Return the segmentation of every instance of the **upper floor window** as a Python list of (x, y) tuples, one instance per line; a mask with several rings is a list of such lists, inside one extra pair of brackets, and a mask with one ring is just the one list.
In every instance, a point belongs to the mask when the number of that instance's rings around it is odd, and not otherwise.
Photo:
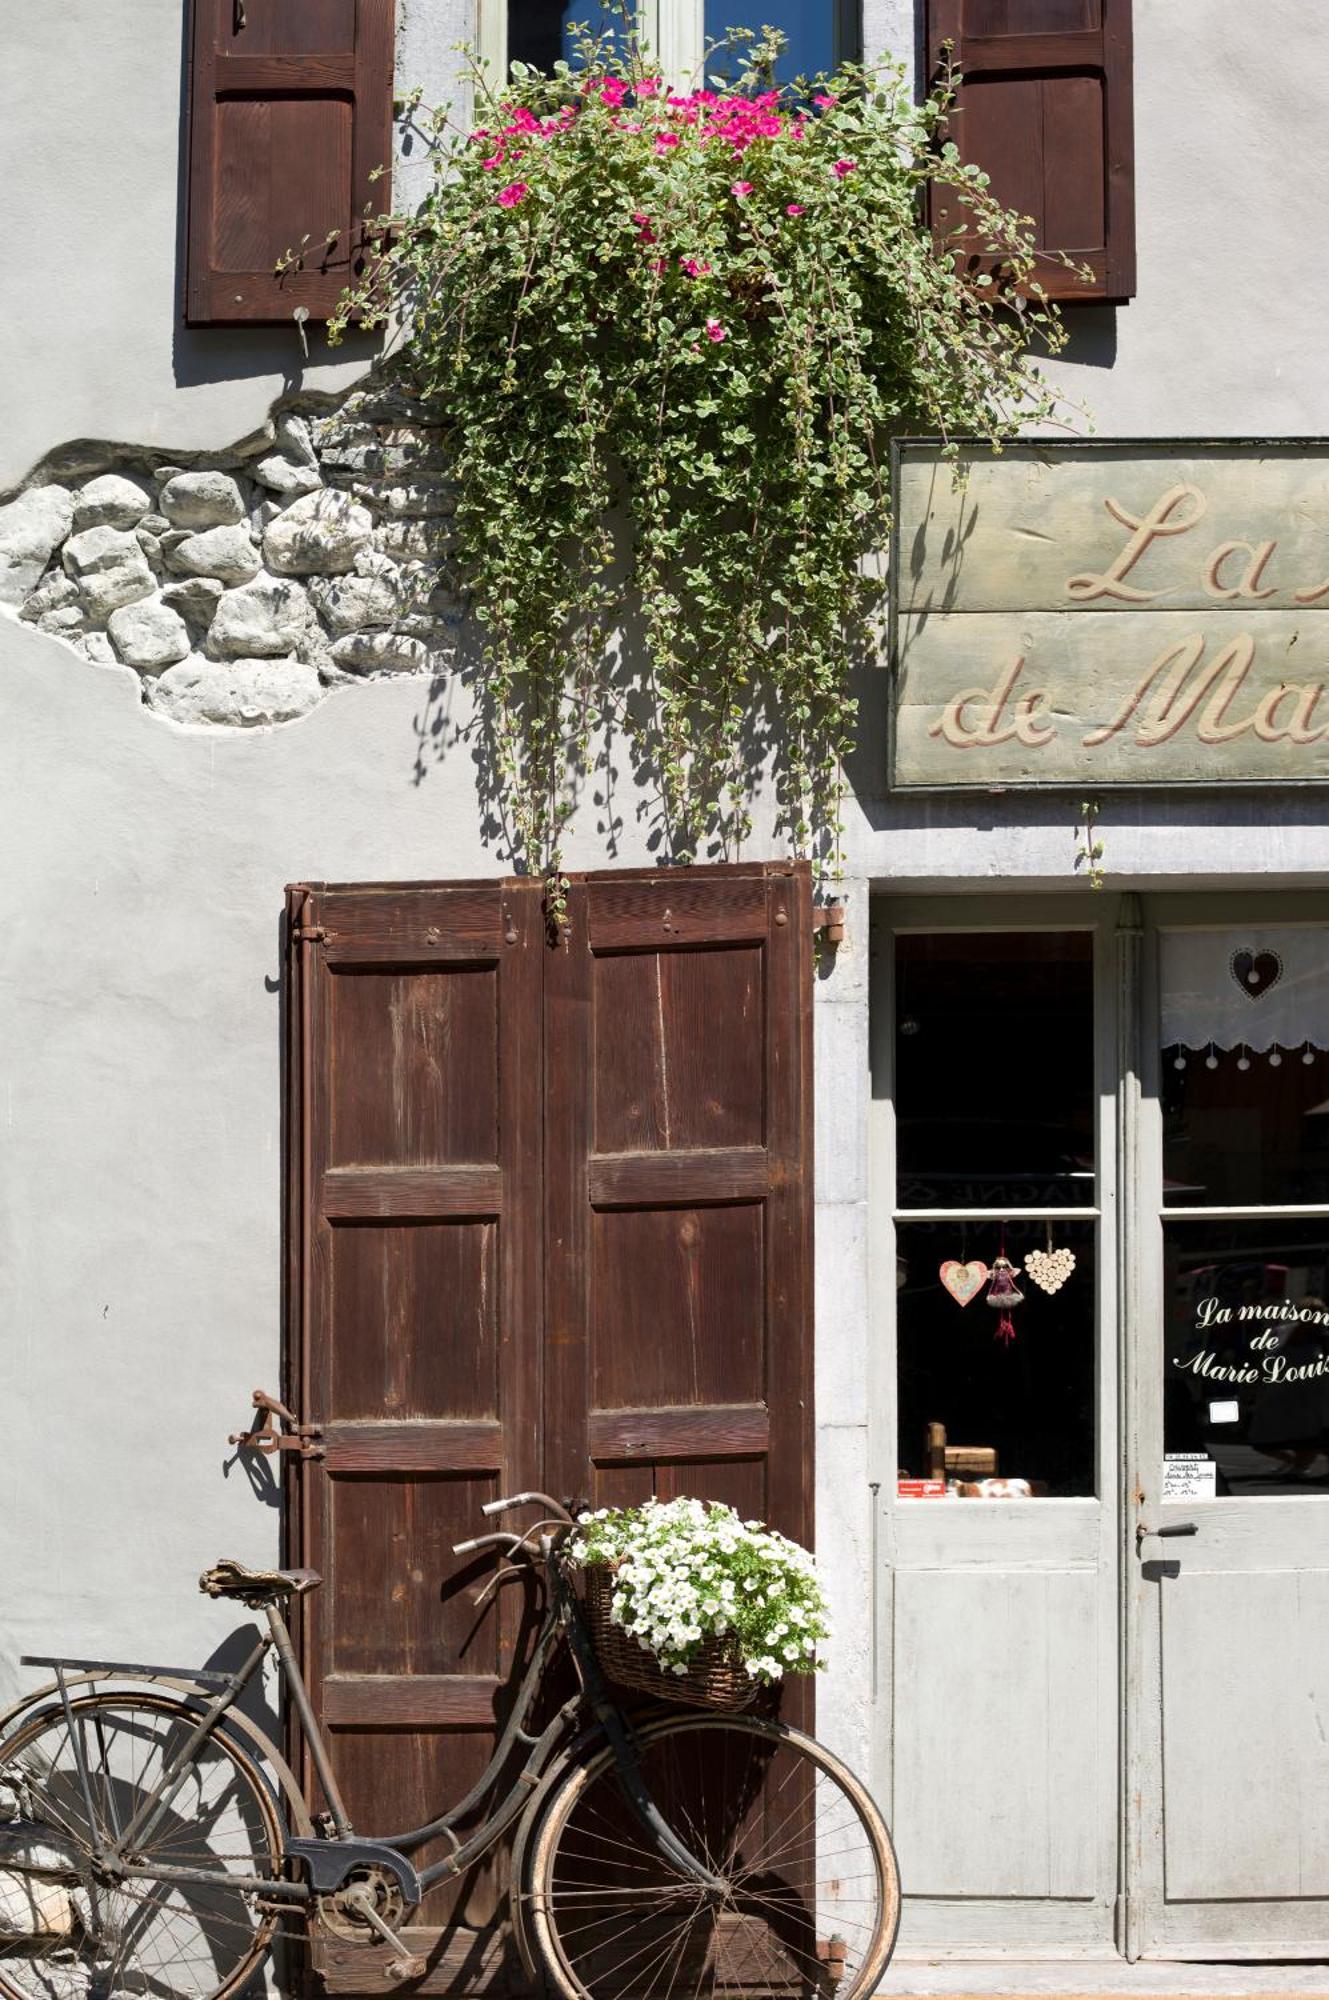
[[(704, 65), (707, 75), (727, 75), (733, 64), (718, 46), (732, 29), (746, 29), (757, 35), (770, 26), (784, 36), (786, 45), (777, 70), (778, 83), (827, 72), (859, 54), (858, 11), (854, 0), (760, 0), (645, 0), (637, 13), (642, 35), (669, 75), (681, 82), (699, 80)], [(547, 72), (557, 60), (574, 56), (574, 27), (589, 26), (593, 35), (612, 34), (623, 17), (610, 7), (581, 0), (480, 0), (482, 46), (494, 76), (505, 76), (514, 60)]]

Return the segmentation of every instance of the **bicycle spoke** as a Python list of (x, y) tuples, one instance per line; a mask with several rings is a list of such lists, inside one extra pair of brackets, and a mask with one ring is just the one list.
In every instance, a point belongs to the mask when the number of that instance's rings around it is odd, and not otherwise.
[[(0, 1946), (0, 1991), (11, 2000), (88, 2000), (88, 1996), (142, 1996), (142, 2000), (201, 2000), (235, 1989), (262, 1955), (276, 1925), (276, 1913), (256, 1911), (247, 1892), (230, 1885), (231, 1875), (273, 1877), (279, 1872), (280, 1832), (260, 1781), (221, 1734), (206, 1736), (173, 1779), (169, 1804), (156, 1797), (195, 1726), (195, 1716), (166, 1695), (81, 1695), (74, 1703), (76, 1737), (60, 1718), (35, 1718), (0, 1749), (0, 1780), (30, 1802), (31, 1817), (50, 1828), (53, 1854), (68, 1857), (58, 1874), (68, 1913), (57, 1931), (32, 1931)], [(132, 1853), (137, 1866), (200, 1868), (212, 1879), (187, 1883), (140, 1874), (96, 1887), (90, 1867), (92, 1849), (122, 1838), (138, 1819), (149, 1831)], [(77, 1757), (85, 1756), (90, 1798), (83, 1798)], [(36, 1885), (43, 1877), (39, 1864), (28, 1877)], [(35, 1861), (45, 1859), (35, 1840)]]
[(552, 1803), (538, 1852), (544, 1879), (531, 1905), (532, 1923), (549, 1948), (567, 2000), (709, 2000), (709, 1996), (750, 1993), (804, 2000), (834, 1992), (837, 2000), (868, 2000), (869, 1986), (886, 1963), (899, 1909), (893, 1858), (870, 1804), (817, 1745), (757, 1718), (680, 1718), (656, 1729), (637, 1746), (641, 1781), (667, 1826), (713, 1880), (695, 1884), (667, 1859), (620, 1790), (612, 1752), (602, 1752), (584, 1772), (572, 1774)]

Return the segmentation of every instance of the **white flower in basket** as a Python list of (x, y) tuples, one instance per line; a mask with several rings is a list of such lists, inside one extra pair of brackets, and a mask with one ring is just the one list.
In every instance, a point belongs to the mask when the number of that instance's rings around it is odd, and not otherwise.
[(686, 1498), (626, 1510), (602, 1509), (582, 1516), (568, 1555), (575, 1564), (608, 1570), (612, 1577), (611, 1620), (670, 1673), (685, 1676), (709, 1641), (723, 1641), (755, 1684), (776, 1682), (788, 1674), (813, 1672), (825, 1664), (822, 1649), (830, 1637), (826, 1602), (809, 1552), (758, 1521), (743, 1521), (729, 1505)]

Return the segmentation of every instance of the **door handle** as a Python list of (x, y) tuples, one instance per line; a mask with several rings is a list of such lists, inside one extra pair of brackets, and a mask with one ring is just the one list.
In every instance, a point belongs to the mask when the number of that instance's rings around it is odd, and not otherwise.
[(1193, 1537), (1199, 1533), (1199, 1524), (1194, 1522), (1183, 1522), (1155, 1527), (1151, 1527), (1144, 1523), (1138, 1523), (1135, 1532), (1137, 1549), (1146, 1537), (1153, 1535), (1160, 1539)]

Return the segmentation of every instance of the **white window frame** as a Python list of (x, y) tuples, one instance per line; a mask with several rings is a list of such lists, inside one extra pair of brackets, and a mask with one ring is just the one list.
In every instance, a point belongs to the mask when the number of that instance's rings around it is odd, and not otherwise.
[[(704, 0), (639, 0), (637, 19), (645, 43), (659, 57), (663, 73), (676, 86), (693, 82), (704, 58)], [(507, 0), (477, 0), (477, 49), (491, 79), (504, 79), (507, 67)]]

